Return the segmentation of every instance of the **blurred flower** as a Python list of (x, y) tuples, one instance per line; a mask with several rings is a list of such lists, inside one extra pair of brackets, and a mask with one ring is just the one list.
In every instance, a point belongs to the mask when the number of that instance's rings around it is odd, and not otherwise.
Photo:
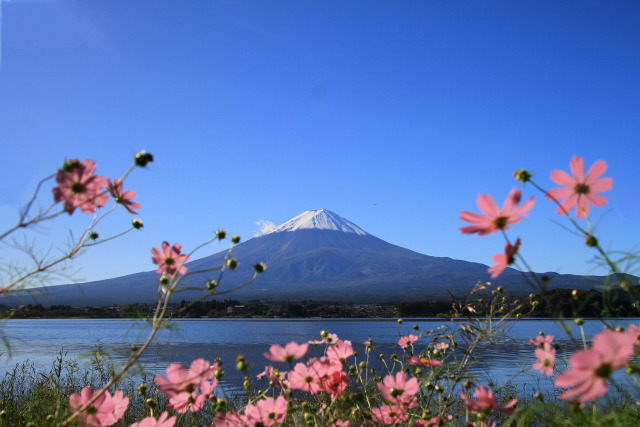
[(481, 236), (508, 229), (508, 225), (518, 223), (534, 205), (534, 199), (533, 197), (520, 207), (516, 208), (520, 201), (522, 192), (516, 189), (512, 189), (509, 194), (501, 211), (494, 200), (490, 195), (480, 195), (477, 200), (477, 204), (485, 215), (465, 211), (461, 212), (460, 219), (476, 224), (460, 228), (461, 232), (465, 234), (470, 234), (477, 233)]
[(109, 196), (101, 191), (108, 185), (108, 179), (102, 176), (94, 175), (97, 166), (93, 160), (87, 159), (80, 163), (76, 160), (71, 168), (67, 171), (60, 169), (57, 174), (56, 179), (58, 186), (53, 188), (54, 200), (57, 202), (64, 201), (64, 210), (70, 214), (72, 214), (77, 206), (84, 213), (93, 213), (96, 207), (104, 206), (108, 202)]
[(538, 345), (542, 346), (546, 343), (550, 343), (549, 344), (554, 341), (554, 336), (546, 336), (542, 333), (541, 333), (534, 339), (529, 339), (529, 343), (533, 345)]
[(552, 171), (551, 176), (552, 181), (559, 185), (565, 186), (561, 188), (552, 189), (547, 192), (547, 198), (559, 202), (563, 199), (556, 211), (559, 214), (568, 214), (571, 209), (575, 206), (578, 219), (588, 217), (590, 210), (590, 203), (597, 207), (602, 207), (607, 203), (607, 199), (598, 193), (610, 190), (613, 184), (612, 178), (600, 178), (605, 172), (607, 168), (606, 162), (602, 160), (596, 161), (585, 176), (585, 168), (583, 158), (579, 156), (574, 156), (570, 162), (570, 166), (573, 177), (561, 170), (556, 170)]
[(533, 368), (548, 376), (552, 376), (553, 375), (556, 352), (555, 348), (549, 343), (545, 342), (542, 348), (539, 347), (535, 349), (535, 355), (539, 361), (533, 364)]
[(422, 357), (414, 356), (410, 356), (412, 357), (407, 357), (407, 362), (412, 365), (421, 366), (437, 366), (441, 364), (442, 362), (438, 360), (434, 359), (429, 359)]
[(396, 405), (391, 406), (387, 405), (383, 405), (380, 407), (371, 409), (372, 421), (382, 424), (392, 424), (394, 425), (402, 423), (408, 419), (408, 414), (406, 413), (406, 409), (400, 406)]
[(287, 408), (287, 402), (284, 396), (280, 396), (276, 399), (270, 397), (260, 400), (254, 405), (247, 405), (245, 412), (247, 419), (252, 425), (256, 425), (260, 424), (265, 427), (269, 427), (281, 423), (285, 420)]
[(298, 344), (294, 342), (290, 342), (283, 347), (279, 345), (272, 345), (268, 353), (265, 352), (264, 355), (267, 359), (277, 362), (285, 362), (290, 363), (295, 360), (302, 358), (306, 354), (308, 350), (308, 344)]
[(136, 193), (132, 190), (128, 190), (123, 193), (123, 185), (122, 181), (118, 177), (112, 182), (109, 178), (108, 183), (108, 188), (109, 192), (115, 200), (116, 202), (122, 204), (131, 214), (137, 215), (137, 212), (132, 209), (139, 209), (143, 206), (139, 203), (131, 201), (136, 197)]
[(460, 392), (460, 396), (464, 401), (467, 408), (474, 413), (479, 412), (484, 412), (493, 409), (504, 413), (508, 415), (512, 414), (514, 410), (513, 408), (517, 403), (519, 399), (514, 399), (504, 406), (499, 406), (492, 391), (488, 387), (481, 385), (474, 390), (474, 397), (478, 400), (473, 400), (467, 397), (465, 393)]
[[(79, 419), (85, 424), (93, 426), (109, 426), (115, 424), (122, 416), (126, 410), (129, 402), (128, 398), (124, 397), (122, 391), (116, 391), (114, 398), (107, 390), (102, 395), (97, 398), (86, 410), (79, 414)], [(73, 411), (76, 411), (91, 400), (95, 393), (88, 386), (82, 389), (81, 394), (73, 393), (69, 399), (70, 406)]]
[(187, 269), (183, 264), (189, 260), (189, 255), (181, 255), (180, 253), (182, 249), (180, 244), (176, 243), (171, 248), (168, 242), (164, 241), (161, 246), (161, 250), (154, 248), (152, 250), (152, 261), (159, 266), (156, 271), (157, 273), (164, 274), (171, 276), (177, 272), (184, 275), (187, 271)]
[(419, 386), (417, 378), (413, 378), (409, 379), (406, 373), (402, 371), (396, 373), (395, 377), (391, 375), (387, 375), (382, 382), (377, 384), (379, 390), (385, 400), (409, 407), (414, 407), (418, 405), (415, 396), (419, 389)]
[(175, 416), (168, 418), (168, 414), (165, 410), (160, 416), (157, 420), (153, 417), (147, 417), (136, 423), (134, 423), (129, 427), (173, 427), (177, 421)]
[(398, 340), (398, 344), (401, 348), (405, 349), (409, 346), (408, 345), (413, 343), (417, 341), (419, 338), (418, 336), (411, 334), (410, 335), (401, 337), (399, 341)]
[(499, 253), (493, 256), (492, 261), (497, 264), (487, 270), (490, 272), (492, 278), (496, 278), (505, 270), (507, 266), (513, 264), (515, 261), (515, 256), (517, 253), (521, 244), (520, 237), (516, 241), (515, 245), (511, 245), (508, 241), (506, 245), (504, 253)]
[(559, 396), (563, 399), (570, 399), (580, 394), (579, 401), (584, 403), (607, 393), (606, 379), (616, 370), (622, 368), (634, 353), (634, 346), (637, 339), (633, 334), (611, 330), (605, 330), (594, 337), (592, 348), (578, 351), (572, 355), (569, 362), (572, 368), (557, 378), (554, 383), (557, 387), (573, 388)]

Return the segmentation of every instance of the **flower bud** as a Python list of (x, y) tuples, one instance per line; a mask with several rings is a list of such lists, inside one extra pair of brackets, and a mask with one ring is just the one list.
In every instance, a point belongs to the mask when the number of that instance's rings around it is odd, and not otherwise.
[(266, 269), (266, 265), (262, 262), (258, 262), (258, 263), (254, 265), (254, 271), (259, 274), (259, 273), (263, 273)]
[(146, 405), (152, 409), (156, 407), (156, 403), (153, 398), (149, 398), (145, 400)]
[(149, 153), (148, 153), (144, 150), (142, 150), (136, 154), (134, 159), (135, 165), (141, 167), (145, 167), (148, 163), (153, 162), (153, 156)]
[(99, 235), (97, 232), (93, 231), (92, 233), (91, 231), (88, 237), (89, 239), (94, 241), (98, 239)]
[(416, 377), (417, 376), (421, 376), (423, 372), (422, 368), (418, 367), (415, 370)]
[(217, 285), (217, 282), (214, 280), (209, 280), (205, 285), (206, 290), (210, 291), (210, 292), (216, 289)]
[(158, 281), (160, 285), (166, 285), (168, 284), (170, 279), (169, 278), (167, 275), (163, 274), (159, 279)]
[(359, 369), (363, 370), (366, 369), (367, 365), (367, 363), (363, 361), (359, 363)]
[(247, 370), (248, 368), (248, 364), (246, 361), (242, 360), (237, 362), (236, 369), (243, 372)]
[(231, 240), (233, 244), (236, 244), (240, 242), (241, 238), (239, 235), (236, 235), (232, 236)]
[(137, 218), (132, 221), (132, 227), (136, 229), (140, 229), (143, 228), (143, 221), (140, 219)]
[(463, 386), (466, 389), (468, 389), (472, 387), (473, 386), (473, 382), (472, 381), (467, 379), (467, 380), (464, 381)]
[(543, 401), (544, 399), (544, 397), (542, 393), (538, 392), (537, 391), (534, 395), (534, 397), (536, 400)]
[(216, 234), (216, 238), (219, 240), (222, 240), (226, 238), (226, 231), (224, 230), (219, 230), (214, 234)]
[(418, 324), (414, 324), (413, 326), (413, 330), (417, 331), (419, 330), (419, 326)]
[(519, 181), (523, 183), (524, 183), (528, 182), (531, 178), (532, 176), (533, 175), (524, 169), (517, 169), (513, 174), (514, 178)]
[(224, 373), (224, 370), (221, 369), (217, 369), (214, 374), (214, 378), (217, 380), (219, 380), (223, 377)]
[(581, 318), (576, 318), (574, 321), (575, 324), (579, 326), (582, 326), (584, 324), (584, 320)]
[(326, 330), (322, 330), (320, 333), (320, 335), (323, 339), (327, 337), (328, 335), (327, 331)]
[(138, 386), (138, 391), (139, 395), (144, 396), (146, 395), (147, 389), (147, 385), (143, 383)]
[(308, 412), (305, 412), (303, 416), (306, 422), (311, 423), (313, 420), (313, 415)]
[(130, 350), (131, 352), (135, 352), (138, 351), (139, 347), (135, 344), (134, 344), (130, 346)]
[(234, 258), (232, 258), (227, 261), (227, 267), (232, 270), (233, 270), (238, 267), (238, 261)]
[(397, 318), (397, 323), (400, 324), (404, 323), (403, 322), (403, 319), (399, 318), (398, 320)]
[(592, 235), (588, 235), (586, 239), (585, 244), (589, 247), (595, 247), (598, 245), (598, 241), (596, 237)]
[(62, 168), (63, 171), (68, 173), (72, 171), (80, 166), (80, 163), (78, 159), (72, 159), (64, 162)]

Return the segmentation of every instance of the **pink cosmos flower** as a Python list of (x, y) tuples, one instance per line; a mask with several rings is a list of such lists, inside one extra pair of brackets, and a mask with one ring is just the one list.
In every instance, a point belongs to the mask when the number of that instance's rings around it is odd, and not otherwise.
[(549, 343), (553, 342), (554, 338), (554, 336), (546, 336), (542, 333), (541, 333), (534, 339), (529, 339), (529, 343), (533, 345), (539, 346), (543, 346), (545, 343)]
[(406, 373), (402, 371), (396, 373), (395, 377), (391, 375), (386, 376), (381, 383), (376, 384), (379, 390), (385, 400), (407, 407), (413, 407), (417, 406), (417, 400), (415, 396), (419, 389), (419, 386), (417, 378), (413, 378), (409, 379)]
[(477, 201), (477, 203), (484, 215), (474, 213), (466, 211), (461, 212), (461, 219), (468, 222), (474, 223), (475, 225), (459, 228), (463, 234), (470, 234), (477, 233), (481, 236), (508, 229), (508, 225), (518, 223), (534, 205), (534, 196), (520, 207), (516, 208), (520, 201), (522, 192), (516, 189), (512, 189), (509, 194), (501, 211), (492, 197), (488, 195), (480, 195)]
[(353, 355), (354, 351), (351, 342), (347, 340), (337, 340), (334, 345), (327, 347), (327, 355), (331, 360), (336, 361), (341, 363), (339, 364), (344, 364), (347, 358)]
[(421, 366), (429, 366), (427, 367), (435, 366), (439, 366), (442, 362), (438, 360), (434, 359), (429, 359), (422, 357), (414, 356), (410, 356), (412, 357), (407, 357), (407, 362), (412, 365)]
[(409, 344), (416, 342), (419, 338), (418, 336), (411, 334), (408, 336), (402, 336), (398, 342), (398, 345), (403, 349), (407, 348)]
[(159, 265), (156, 271), (157, 273), (172, 276), (177, 272), (184, 275), (187, 271), (187, 267), (182, 264), (186, 263), (189, 259), (189, 255), (180, 254), (182, 249), (180, 244), (176, 243), (171, 248), (168, 242), (164, 241), (161, 246), (161, 250), (154, 248), (152, 250), (152, 262)]
[(107, 178), (94, 174), (97, 166), (93, 160), (87, 159), (81, 163), (76, 159), (65, 163), (72, 166), (70, 171), (59, 170), (56, 177), (56, 181), (59, 185), (52, 189), (55, 201), (59, 202), (64, 200), (64, 210), (70, 214), (72, 214), (77, 206), (84, 213), (93, 213), (96, 207), (104, 206), (108, 201), (108, 195), (101, 191), (109, 184)]
[(257, 380), (266, 376), (273, 384), (275, 386), (285, 389), (289, 388), (289, 383), (284, 377), (286, 376), (286, 372), (280, 372), (275, 369), (271, 366), (265, 366), (265, 370), (257, 375)]
[(138, 213), (132, 209), (139, 209), (143, 206), (139, 203), (131, 201), (136, 197), (136, 193), (132, 190), (128, 190), (123, 193), (123, 185), (122, 181), (118, 177), (112, 182), (109, 178), (108, 183), (108, 188), (109, 192), (115, 200), (116, 202), (122, 204), (131, 214), (137, 215)]
[(602, 160), (596, 161), (585, 176), (585, 168), (583, 158), (579, 156), (574, 156), (570, 162), (570, 166), (573, 177), (561, 170), (554, 170), (551, 174), (551, 178), (556, 184), (564, 186), (564, 188), (558, 188), (547, 191), (547, 198), (559, 202), (563, 199), (556, 211), (559, 214), (567, 214), (575, 206), (578, 219), (588, 217), (590, 210), (590, 203), (597, 207), (602, 207), (607, 203), (607, 199), (598, 193), (610, 190), (613, 184), (612, 178), (600, 178), (605, 172), (607, 168), (606, 162)]
[(438, 354), (443, 351), (444, 351), (450, 347), (451, 346), (447, 343), (443, 342), (439, 342), (435, 344), (434, 349), (434, 354)]
[(520, 237), (516, 241), (515, 245), (511, 245), (508, 241), (506, 244), (504, 253), (499, 253), (494, 255), (492, 259), (496, 264), (488, 269), (488, 272), (491, 273), (491, 278), (496, 278), (505, 270), (507, 266), (513, 264), (515, 261), (515, 256), (517, 253), (521, 244)]
[(298, 344), (294, 342), (289, 342), (291, 343), (286, 344), (284, 348), (278, 345), (271, 345), (269, 353), (264, 353), (264, 356), (271, 361), (291, 363), (293, 361), (301, 358), (307, 353), (309, 345), (305, 343), (306, 344)]
[(541, 348), (539, 347), (535, 349), (535, 354), (539, 361), (533, 364), (533, 368), (540, 371), (543, 375), (551, 376), (553, 375), (555, 359), (556, 355), (556, 349), (548, 343), (544, 343), (544, 346)]
[(213, 420), (213, 427), (245, 427), (254, 426), (249, 421), (246, 416), (242, 415), (235, 411), (229, 411), (225, 413), (217, 413)]
[(326, 334), (326, 337), (321, 340), (317, 340), (315, 339), (308, 342), (310, 344), (318, 345), (319, 344), (333, 344), (337, 342), (338, 338), (337, 334), (331, 333)]
[(259, 423), (266, 427), (270, 427), (277, 423), (281, 423), (286, 419), (287, 406), (287, 402), (284, 396), (280, 396), (276, 399), (270, 397), (260, 400), (254, 405), (247, 405), (245, 412), (247, 419), (252, 425), (256, 425)]
[(186, 392), (191, 393), (204, 381), (212, 379), (218, 367), (217, 361), (213, 366), (205, 359), (200, 358), (193, 361), (190, 366), (189, 370), (186, 370), (182, 364), (178, 363), (171, 363), (167, 369), (167, 378), (160, 376), (154, 378), (159, 390), (170, 398), (178, 394)]
[(317, 359), (310, 359), (307, 365), (301, 363), (297, 363), (292, 371), (288, 372), (289, 384), (292, 389), (296, 389), (306, 391), (312, 394), (316, 394), (322, 390), (322, 378), (326, 376), (330, 368), (330, 363), (327, 359), (326, 363), (321, 362)]
[(343, 394), (347, 387), (349, 383), (348, 377), (346, 373), (340, 370), (336, 370), (329, 372), (322, 382), (322, 389), (333, 397), (339, 397)]
[(640, 327), (636, 326), (637, 325), (630, 324), (627, 329), (627, 333), (631, 335), (636, 338), (636, 342), (635, 345), (640, 346)]
[(136, 423), (134, 423), (129, 427), (173, 427), (177, 421), (175, 416), (168, 418), (168, 414), (165, 410), (157, 420), (153, 417), (147, 417)]
[(578, 351), (571, 356), (570, 361), (571, 369), (555, 379), (555, 386), (572, 389), (560, 395), (560, 399), (570, 399), (580, 394), (579, 400), (584, 403), (607, 393), (606, 379), (616, 370), (624, 366), (634, 353), (634, 346), (637, 338), (632, 334), (610, 330), (605, 330), (594, 337), (592, 349)]
[[(121, 391), (116, 391), (115, 400), (107, 390), (92, 403), (90, 407), (79, 415), (79, 419), (85, 424), (93, 426), (109, 426), (115, 424), (122, 416), (126, 410), (129, 400), (125, 397)], [(81, 392), (81, 394), (73, 393), (69, 399), (70, 406), (73, 411), (76, 411), (91, 400), (95, 394), (88, 385)]]
[(474, 390), (474, 397), (478, 400), (473, 400), (466, 396), (465, 392), (460, 392), (460, 396), (464, 401), (467, 408), (474, 413), (487, 411), (493, 409), (504, 413), (508, 415), (512, 414), (514, 410), (513, 407), (518, 403), (518, 398), (514, 399), (504, 406), (499, 406), (492, 391), (488, 387), (481, 385)]
[(398, 405), (388, 406), (390, 405), (383, 405), (380, 407), (371, 409), (372, 420), (377, 423), (384, 424), (392, 424), (394, 425), (402, 423), (408, 419), (408, 415), (405, 408)]

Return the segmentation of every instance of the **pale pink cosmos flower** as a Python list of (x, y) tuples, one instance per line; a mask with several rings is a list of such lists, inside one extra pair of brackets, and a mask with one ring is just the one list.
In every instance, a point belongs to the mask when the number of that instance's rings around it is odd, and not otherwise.
[(570, 166), (573, 177), (561, 170), (554, 170), (551, 174), (551, 178), (556, 184), (564, 186), (564, 188), (558, 188), (547, 191), (547, 198), (559, 202), (563, 199), (556, 211), (559, 214), (567, 214), (575, 205), (577, 218), (581, 219), (587, 217), (590, 212), (590, 203), (597, 207), (602, 207), (607, 203), (607, 199), (598, 193), (610, 190), (613, 184), (612, 178), (604, 178), (600, 179), (607, 169), (606, 161), (600, 160), (596, 161), (585, 176), (585, 169), (583, 157), (575, 156), (570, 160)]
[(539, 361), (533, 364), (533, 368), (540, 371), (543, 375), (551, 376), (553, 375), (555, 359), (556, 355), (556, 349), (548, 343), (544, 343), (544, 346), (541, 348), (539, 347), (535, 349), (535, 355)]
[(268, 360), (279, 362), (285, 362), (290, 363), (295, 360), (302, 358), (306, 354), (308, 350), (309, 344), (298, 344), (294, 342), (290, 342), (283, 347), (275, 344), (271, 346), (268, 353), (265, 352), (264, 355)]
[(130, 427), (173, 427), (175, 424), (177, 419), (175, 415), (174, 417), (168, 418), (168, 412), (164, 411), (157, 420), (153, 417), (147, 417), (136, 423), (132, 423)]
[(435, 344), (434, 349), (434, 354), (438, 354), (443, 351), (444, 351), (450, 347), (451, 346), (447, 343), (443, 342), (439, 342)]
[(319, 344), (334, 344), (339, 340), (337, 334), (331, 333), (327, 333), (325, 337), (321, 340), (317, 340), (315, 339), (308, 342), (310, 344), (318, 345)]
[(407, 349), (408, 345), (413, 343), (417, 341), (419, 338), (418, 336), (411, 334), (410, 335), (401, 337), (398, 342), (398, 345), (403, 349)]
[(59, 170), (56, 177), (56, 181), (58, 186), (52, 189), (55, 202), (64, 201), (64, 209), (67, 213), (72, 214), (77, 206), (84, 213), (93, 213), (96, 207), (104, 206), (108, 202), (109, 198), (107, 194), (102, 191), (108, 184), (107, 178), (94, 174), (97, 166), (93, 160), (87, 159), (80, 163), (77, 159), (65, 163), (72, 165), (70, 171)]
[(517, 208), (521, 198), (521, 191), (512, 188), (503, 206), (501, 211), (492, 197), (488, 195), (480, 195), (477, 201), (477, 203), (484, 215), (479, 214), (466, 211), (461, 212), (460, 219), (476, 224), (471, 226), (461, 227), (460, 229), (463, 234), (470, 234), (477, 233), (481, 236), (508, 229), (508, 225), (518, 223), (534, 205), (534, 196), (521, 206)]
[(337, 340), (334, 345), (327, 347), (327, 355), (331, 360), (341, 362), (339, 363), (344, 364), (347, 358), (353, 355), (354, 351), (352, 346), (351, 341), (345, 340)]
[(471, 411), (475, 413), (480, 412), (484, 412), (493, 409), (509, 415), (513, 413), (514, 409), (513, 407), (517, 404), (518, 400), (517, 398), (503, 406), (499, 406), (492, 391), (488, 387), (481, 385), (474, 390), (474, 397), (478, 400), (474, 400), (466, 396), (465, 392), (460, 392), (460, 396), (465, 403), (465, 406)]
[(339, 370), (333, 370), (328, 373), (326, 377), (322, 381), (322, 390), (330, 394), (334, 398), (342, 396), (348, 385), (349, 381), (347, 374), (343, 371)]
[(594, 337), (592, 349), (578, 351), (571, 356), (570, 361), (571, 369), (556, 378), (554, 384), (559, 387), (572, 389), (560, 395), (560, 399), (570, 399), (580, 394), (579, 401), (586, 402), (606, 394), (607, 390), (606, 380), (614, 371), (623, 367), (634, 354), (634, 346), (637, 339), (633, 334), (611, 330), (605, 330)]
[(371, 409), (372, 420), (377, 423), (384, 424), (392, 424), (394, 425), (402, 423), (408, 419), (407, 409), (403, 407), (398, 405), (389, 406), (391, 405), (383, 405), (379, 407)]
[[(125, 397), (121, 391), (117, 391), (115, 400), (107, 390), (95, 400), (88, 409), (79, 414), (79, 419), (85, 424), (93, 426), (109, 426), (115, 424), (122, 416), (126, 410), (129, 400)], [(76, 411), (91, 400), (95, 394), (89, 386), (82, 389), (80, 394), (74, 393), (70, 396), (69, 401), (72, 410)]]
[(434, 366), (439, 366), (442, 362), (438, 360), (434, 359), (428, 359), (424, 357), (414, 356), (410, 356), (412, 357), (407, 357), (407, 362), (412, 365), (419, 366), (425, 366), (429, 367)]
[(491, 273), (491, 278), (495, 278), (499, 276), (507, 267), (515, 262), (515, 256), (520, 248), (521, 242), (520, 238), (518, 238), (515, 243), (515, 245), (511, 245), (508, 241), (505, 246), (505, 250), (504, 253), (498, 253), (493, 256), (492, 261), (496, 264), (488, 269), (488, 272)]
[(398, 371), (395, 376), (387, 375), (382, 382), (377, 384), (378, 389), (385, 400), (395, 403), (399, 405), (406, 406), (411, 408), (417, 406), (417, 400), (415, 396), (419, 389), (419, 386), (417, 378), (408, 379), (408, 375), (402, 371)]
[(117, 178), (112, 182), (109, 178), (108, 183), (108, 188), (109, 192), (116, 202), (122, 204), (131, 214), (137, 215), (138, 213), (132, 209), (139, 209), (143, 206), (139, 203), (131, 201), (136, 197), (136, 193), (134, 191), (130, 190), (123, 192), (123, 184), (121, 179)]
[(540, 333), (535, 339), (531, 338), (529, 340), (529, 344), (535, 345), (538, 346), (542, 346), (546, 343), (552, 343), (554, 339), (554, 336), (549, 336), (542, 333)]
[(245, 414), (247, 419), (252, 425), (256, 425), (260, 424), (266, 427), (270, 427), (276, 424), (280, 424), (286, 419), (287, 406), (287, 402), (284, 396), (280, 396), (276, 399), (270, 397), (260, 400), (254, 405), (248, 405), (245, 409)]
[(181, 254), (180, 253), (182, 249), (181, 245), (177, 243), (170, 247), (169, 242), (163, 241), (161, 246), (161, 250), (154, 248), (152, 250), (152, 261), (159, 266), (156, 271), (157, 273), (172, 276), (177, 272), (184, 275), (187, 271), (187, 267), (182, 264), (186, 263), (189, 259), (189, 255)]

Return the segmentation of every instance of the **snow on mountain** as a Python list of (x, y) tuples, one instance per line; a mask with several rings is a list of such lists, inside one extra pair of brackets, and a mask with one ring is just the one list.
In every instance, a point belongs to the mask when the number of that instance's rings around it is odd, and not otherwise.
[(340, 231), (348, 233), (353, 233), (362, 236), (369, 235), (356, 225), (331, 211), (324, 209), (312, 210), (306, 211), (265, 234), (270, 234), (280, 232), (288, 232), (306, 229), (316, 229)]

